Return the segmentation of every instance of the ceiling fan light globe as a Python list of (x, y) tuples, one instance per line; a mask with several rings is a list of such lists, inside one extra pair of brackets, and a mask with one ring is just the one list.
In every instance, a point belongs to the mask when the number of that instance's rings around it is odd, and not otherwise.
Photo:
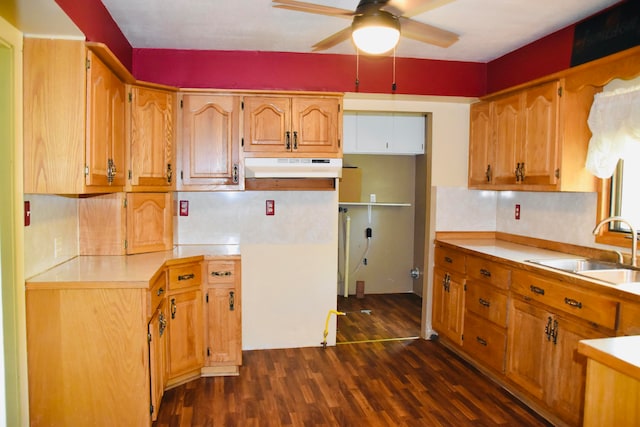
[(363, 26), (352, 31), (352, 37), (355, 44), (358, 49), (370, 54), (381, 54), (389, 51), (395, 47), (399, 41), (400, 33), (398, 29), (384, 26)]

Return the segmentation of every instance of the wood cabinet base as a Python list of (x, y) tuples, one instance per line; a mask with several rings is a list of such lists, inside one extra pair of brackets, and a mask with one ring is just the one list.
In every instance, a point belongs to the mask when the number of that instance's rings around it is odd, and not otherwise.
[(217, 366), (213, 367), (203, 367), (201, 370), (201, 376), (205, 377), (222, 376), (239, 376), (239, 366)]

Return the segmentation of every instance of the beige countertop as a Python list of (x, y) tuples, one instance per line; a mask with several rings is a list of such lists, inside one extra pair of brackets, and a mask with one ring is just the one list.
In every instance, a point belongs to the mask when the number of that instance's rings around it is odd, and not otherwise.
[(240, 256), (240, 249), (238, 245), (180, 245), (169, 251), (121, 256), (78, 256), (64, 263), (54, 267), (27, 280), (27, 289), (36, 287), (40, 289), (63, 283), (75, 283), (83, 287), (125, 286), (130, 287), (147, 287), (150, 280), (158, 270), (166, 263), (178, 260), (187, 260), (192, 257), (194, 261), (209, 258), (231, 257), (236, 258)]
[(640, 381), (640, 336), (622, 336), (618, 337), (586, 340), (580, 341), (578, 351), (591, 359), (610, 367), (635, 379)]
[(574, 283), (587, 284), (590, 288), (607, 292), (613, 295), (630, 297), (635, 301), (640, 295), (640, 283), (615, 284), (600, 280), (535, 264), (527, 261), (535, 260), (567, 258), (588, 258), (579, 255), (562, 252), (491, 238), (438, 238), (437, 241), (469, 251), (495, 258), (521, 264), (527, 268), (538, 272), (543, 271), (554, 274), (558, 277)]

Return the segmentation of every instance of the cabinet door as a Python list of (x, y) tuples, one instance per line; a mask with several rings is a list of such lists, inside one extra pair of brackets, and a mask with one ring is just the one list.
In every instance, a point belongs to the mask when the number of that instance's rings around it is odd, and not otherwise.
[(151, 415), (152, 421), (156, 421), (164, 390), (166, 371), (166, 355), (165, 351), (166, 345), (166, 334), (165, 334), (167, 322), (165, 305), (164, 300), (158, 307), (150, 321), (148, 326), (149, 348), (149, 358), (151, 401)]
[(462, 341), (464, 306), (464, 278), (454, 273), (448, 272), (439, 268), (434, 268), (434, 284), (433, 325), (434, 329), (460, 346)]
[(491, 117), (491, 103), (487, 102), (479, 102), (471, 105), (470, 112), (470, 134), (469, 157), (469, 176), (468, 183), (470, 187), (487, 185), (492, 184), (493, 180), (494, 157)]
[(527, 89), (524, 93), (524, 104), (522, 114), (523, 135), (517, 156), (518, 161), (524, 163), (524, 183), (536, 185), (555, 185), (558, 179), (555, 172), (558, 167), (558, 143), (559, 85), (557, 81)]
[(393, 114), (393, 142), (392, 150), (394, 154), (424, 154), (425, 141), (426, 119), (423, 115), (411, 114)]
[(572, 425), (581, 425), (581, 421), (584, 410), (584, 398), (586, 371), (586, 357), (578, 353), (577, 349), (579, 340), (601, 338), (607, 335), (592, 328), (563, 318), (556, 318), (557, 322), (554, 333), (556, 338), (546, 345), (550, 351), (550, 358), (553, 362), (546, 381), (548, 394), (546, 400), (552, 410), (564, 420)]
[(130, 148), (130, 182), (133, 187), (142, 187), (149, 186), (158, 189), (171, 189), (173, 178), (175, 163), (173, 159), (174, 133), (174, 108), (175, 96), (172, 92), (135, 86), (130, 89)]
[(241, 181), (239, 155), (239, 120), (240, 98), (236, 96), (228, 96), (205, 94), (184, 94), (182, 101), (182, 163), (181, 182), (184, 187), (199, 185), (238, 186)]
[(381, 154), (389, 152), (393, 136), (393, 117), (391, 114), (369, 113), (359, 112), (356, 119), (357, 133), (357, 139), (356, 148), (358, 153)]
[(244, 97), (244, 152), (256, 152), (287, 153), (291, 151), (293, 136), (291, 132), (291, 98), (277, 97)]
[(201, 291), (199, 289), (168, 295), (169, 308), (168, 343), (168, 380), (197, 371), (201, 368), (203, 361), (203, 342), (202, 301)]
[(99, 58), (90, 51), (87, 53), (89, 64), (87, 82), (87, 117), (86, 162), (88, 169), (86, 180), (87, 186), (100, 185), (124, 186), (125, 181), (124, 177), (125, 165), (124, 159), (125, 135), (125, 90), (124, 85)]
[(520, 92), (497, 100), (493, 102), (494, 113), (493, 120), (493, 126), (495, 133), (495, 164), (493, 176), (493, 180), (494, 184), (516, 184), (516, 179), (515, 170), (518, 163), (516, 146), (521, 137), (521, 97)]
[(205, 351), (206, 357), (205, 366), (241, 365), (241, 347), (240, 296), (236, 289), (233, 285), (218, 285), (207, 288), (205, 303), (206, 346)]
[(300, 153), (325, 153), (334, 154), (340, 152), (341, 131), (340, 112), (340, 100), (335, 98), (317, 98), (293, 97), (291, 105), (292, 111), (291, 115), (292, 151)]
[(126, 206), (127, 218), (127, 254), (169, 250), (173, 245), (173, 231), (172, 200), (171, 193), (127, 193), (127, 202)]
[(547, 352), (547, 345), (548, 341), (545, 329), (549, 322), (553, 321), (551, 314), (541, 309), (519, 300), (512, 298), (509, 315), (507, 362), (506, 372), (509, 378), (521, 386), (532, 395), (539, 399), (543, 398), (545, 384), (546, 366), (550, 363)]

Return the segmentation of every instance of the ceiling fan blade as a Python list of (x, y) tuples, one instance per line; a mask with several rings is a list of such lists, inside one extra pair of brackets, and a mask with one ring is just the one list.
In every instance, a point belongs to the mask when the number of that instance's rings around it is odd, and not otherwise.
[(455, 43), (460, 37), (455, 33), (445, 30), (423, 23), (403, 17), (400, 17), (401, 31), (402, 36), (423, 42), (439, 46), (445, 48)]
[(338, 32), (313, 45), (312, 50), (314, 52), (328, 49), (350, 38), (352, 31), (351, 25)]
[(390, 0), (380, 9), (390, 13), (396, 16), (412, 17), (428, 11), (442, 6), (455, 0)]
[(350, 18), (353, 16), (353, 12), (349, 10), (326, 6), (302, 2), (294, 0), (273, 0), (273, 7), (277, 8), (290, 10), (309, 13), (340, 17), (346, 18)]

